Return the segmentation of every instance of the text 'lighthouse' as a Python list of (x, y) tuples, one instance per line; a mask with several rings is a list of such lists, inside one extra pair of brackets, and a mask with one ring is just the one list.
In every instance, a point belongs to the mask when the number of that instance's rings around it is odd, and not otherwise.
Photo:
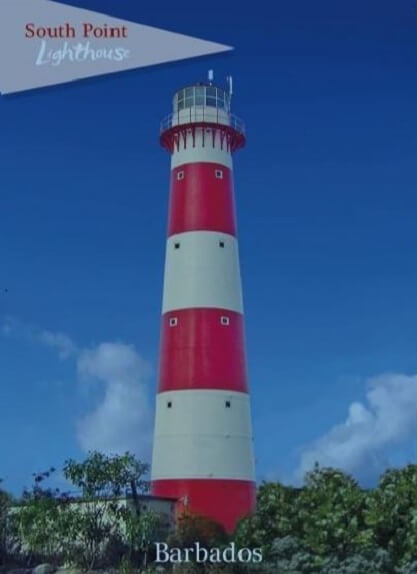
[(238, 520), (254, 510), (256, 493), (254, 467), (253, 444), (245, 344), (243, 308), (233, 182), (232, 154), (246, 143), (243, 123), (230, 112), (231, 88), (227, 92), (209, 82), (181, 89), (174, 96), (172, 113), (162, 122), (160, 142), (171, 153), (171, 179), (163, 297), (159, 373), (152, 466), (152, 495), (177, 498), (180, 510), (208, 517), (220, 523), (229, 531), (233, 530)]

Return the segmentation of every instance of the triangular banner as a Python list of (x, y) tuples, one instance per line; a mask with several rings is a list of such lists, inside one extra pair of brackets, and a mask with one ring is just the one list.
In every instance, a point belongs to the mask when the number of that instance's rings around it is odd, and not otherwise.
[(64, 83), (85, 78), (231, 50), (228, 46), (116, 18), (100, 13), (47, 0), (0, 0), (0, 93), (5, 94)]

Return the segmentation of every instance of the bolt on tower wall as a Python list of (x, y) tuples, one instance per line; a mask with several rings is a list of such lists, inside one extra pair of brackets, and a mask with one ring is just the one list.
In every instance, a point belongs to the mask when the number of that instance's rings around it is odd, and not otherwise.
[(233, 530), (238, 520), (253, 511), (255, 504), (255, 488), (253, 446), (244, 333), (244, 323), (233, 184), (232, 153), (245, 144), (244, 124), (230, 113), (230, 95), (223, 90), (210, 84), (199, 84), (178, 91), (174, 96), (172, 113), (162, 122), (160, 144), (171, 153), (171, 181), (163, 296), (158, 390), (157, 398), (152, 465), (152, 493), (157, 496), (172, 497), (179, 499), (180, 510), (208, 517), (220, 523), (229, 531)]

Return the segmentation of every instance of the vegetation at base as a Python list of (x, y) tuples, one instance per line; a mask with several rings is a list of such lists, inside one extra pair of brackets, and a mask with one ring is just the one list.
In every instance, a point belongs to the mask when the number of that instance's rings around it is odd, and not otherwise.
[[(110, 457), (98, 452), (92, 452), (85, 461), (79, 463), (73, 460), (66, 461), (63, 468), (63, 477), (80, 493), (75, 497), (58, 489), (43, 488), (44, 481), (55, 472), (54, 468), (42, 473), (34, 473), (34, 484), (31, 490), (24, 492), (20, 501), (13, 501), (9, 496), (6, 504), (0, 506), (0, 534), (3, 526), (5, 543), (0, 548), (0, 563), (13, 562), (30, 566), (41, 563), (49, 563), (55, 565), (71, 565), (84, 570), (89, 570), (119, 565), (122, 558), (146, 566), (149, 551), (154, 540), (167, 537), (168, 530), (155, 513), (140, 508), (138, 495), (147, 492), (148, 482), (143, 479), (148, 470), (148, 465), (142, 463), (129, 453)], [(131, 506), (124, 504), (126, 493), (130, 494)], [(1, 491), (0, 500), (7, 495)]]
[(263, 548), (264, 562), (261, 572), (344, 574), (410, 574), (417, 571), (417, 465), (409, 465), (402, 469), (385, 471), (375, 489), (363, 491), (352, 477), (336, 469), (316, 467), (306, 475), (304, 488), (297, 489), (276, 483), (263, 483), (258, 491), (257, 510), (254, 516), (242, 520), (237, 527), (234, 537), (238, 545)]
[[(256, 514), (241, 520), (232, 536), (228, 536), (220, 526), (206, 518), (188, 515), (180, 519), (174, 532), (169, 532), (159, 516), (134, 504), (139, 494), (147, 492), (148, 484), (144, 478), (149, 468), (130, 454), (110, 457), (93, 451), (84, 462), (66, 461), (62, 474), (80, 493), (83, 503), (66, 493), (44, 487), (45, 483), (55, 472), (54, 468), (34, 475), (33, 489), (25, 492), (20, 500), (15, 500), (0, 487), (0, 566), (10, 564), (30, 567), (44, 562), (56, 566), (69, 565), (85, 570), (117, 568), (120, 574), (153, 573), (170, 571), (154, 564), (154, 541), (167, 542), (170, 547), (189, 548), (197, 541), (205, 548), (224, 548), (232, 541), (240, 548), (262, 548), (264, 560), (261, 565), (229, 564), (204, 565), (198, 564), (178, 564), (173, 571), (179, 574), (198, 573), (225, 574), (417, 574), (417, 465), (385, 471), (375, 489), (363, 490), (352, 477), (336, 469), (315, 467), (305, 478), (305, 485), (300, 488), (265, 482), (259, 487)], [(128, 491), (131, 495), (132, 507), (120, 504), (120, 500)]]

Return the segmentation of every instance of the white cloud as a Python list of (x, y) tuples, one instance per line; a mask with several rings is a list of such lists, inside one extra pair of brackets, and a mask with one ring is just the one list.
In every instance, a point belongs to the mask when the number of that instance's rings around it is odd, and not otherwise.
[(39, 342), (49, 347), (57, 349), (59, 358), (62, 359), (66, 359), (73, 355), (75, 355), (77, 351), (77, 347), (73, 342), (70, 337), (62, 333), (55, 333), (48, 331), (39, 331), (37, 335)]
[(148, 385), (151, 369), (148, 363), (140, 357), (134, 346), (117, 342), (107, 342), (88, 349), (79, 348), (69, 336), (63, 333), (43, 330), (12, 317), (6, 317), (0, 324), (0, 334), (6, 337), (12, 337), (49, 347), (57, 352), (60, 359), (65, 360), (71, 359), (76, 361), (77, 377), (80, 384), (93, 380), (102, 385), (101, 397), (89, 412), (76, 422), (77, 438), (83, 451), (98, 450), (108, 453), (122, 453), (127, 450), (143, 458), (145, 462), (149, 461), (152, 432), (152, 410)]
[(77, 347), (69, 336), (59, 332), (54, 332), (40, 329), (34, 326), (23, 322), (14, 317), (7, 316), (1, 322), (0, 330), (3, 336), (16, 338), (38, 343), (44, 346), (52, 348), (57, 350), (60, 359), (66, 359), (77, 353)]
[(79, 356), (77, 362), (78, 373), (82, 379), (91, 378), (98, 380), (104, 385), (104, 392), (103, 397), (93, 410), (77, 422), (78, 438), (82, 447), (86, 451), (95, 449), (109, 453), (123, 452), (128, 450), (148, 461), (150, 453), (152, 422), (152, 410), (150, 404), (147, 383), (150, 372), (150, 367), (139, 355), (133, 346), (120, 343), (110, 343), (101, 344), (94, 348), (82, 351)]
[(345, 421), (332, 427), (328, 432), (303, 449), (299, 466), (296, 472), (296, 480), (299, 481), (307, 471), (311, 469), (316, 461), (322, 466), (333, 466), (351, 473), (360, 479), (376, 478), (387, 464), (386, 449), (404, 442), (411, 437), (417, 428), (417, 375), (387, 374), (369, 379), (366, 383), (367, 389), (365, 403), (353, 402), (349, 407)]
[(7, 316), (2, 319), (1, 326), (1, 332), (3, 336), (10, 337), (17, 335), (24, 336), (28, 329), (28, 326), (24, 327), (22, 323), (15, 318), (10, 316)]

